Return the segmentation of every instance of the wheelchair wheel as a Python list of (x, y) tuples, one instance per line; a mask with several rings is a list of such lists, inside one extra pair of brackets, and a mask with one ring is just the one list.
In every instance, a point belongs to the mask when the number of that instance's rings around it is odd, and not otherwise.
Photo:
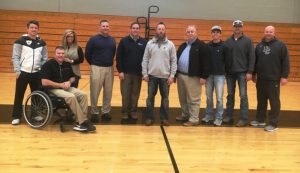
[(53, 112), (53, 108), (51, 100), (47, 94), (41, 91), (35, 91), (28, 95), (24, 103), (23, 110), (23, 114), (25, 119), (29, 126), (36, 129), (40, 129), (45, 127), (50, 121), (52, 117)]

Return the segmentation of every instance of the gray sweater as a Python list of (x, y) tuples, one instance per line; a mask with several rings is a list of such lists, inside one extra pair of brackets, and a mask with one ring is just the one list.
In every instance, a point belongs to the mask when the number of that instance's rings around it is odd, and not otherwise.
[(165, 78), (174, 77), (176, 73), (177, 69), (177, 64), (176, 49), (174, 45), (171, 41), (166, 38), (163, 42), (159, 43), (155, 37), (149, 41), (146, 46), (143, 58), (142, 65), (142, 71), (143, 77), (145, 77), (149, 75), (160, 78)]
[(234, 39), (233, 35), (226, 40), (226, 45), (228, 46), (231, 57), (231, 62), (229, 67), (228, 70), (229, 73), (242, 72), (246, 72), (251, 73), (254, 71), (255, 59), (255, 53), (252, 41), (250, 38), (245, 35), (243, 35), (236, 40)]

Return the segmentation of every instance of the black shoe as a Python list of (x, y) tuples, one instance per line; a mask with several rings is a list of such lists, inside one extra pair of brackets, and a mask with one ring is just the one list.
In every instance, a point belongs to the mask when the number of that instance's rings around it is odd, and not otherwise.
[(129, 119), (129, 115), (125, 113), (123, 114), (122, 115), (122, 119), (124, 120), (128, 120)]
[(110, 121), (112, 118), (109, 113), (105, 113), (103, 114), (102, 115), (102, 120), (106, 121)]
[(177, 118), (176, 116), (176, 121), (183, 122), (185, 122), (189, 120), (189, 117), (178, 116)]
[(136, 120), (138, 119), (138, 115), (137, 111), (133, 111), (135, 112), (131, 112), (130, 115), (131, 119)]
[(91, 117), (91, 122), (94, 123), (99, 123), (99, 118), (98, 114), (92, 114)]
[(223, 119), (223, 124), (232, 125), (234, 123), (234, 119), (229, 117), (227, 117)]

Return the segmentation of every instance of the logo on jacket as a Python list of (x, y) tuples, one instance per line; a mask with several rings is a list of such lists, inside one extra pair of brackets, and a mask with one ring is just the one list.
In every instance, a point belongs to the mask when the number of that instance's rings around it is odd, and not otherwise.
[(271, 52), (271, 50), (269, 46), (264, 46), (263, 51), (265, 55), (269, 55)]
[(33, 40), (26, 40), (27, 45), (31, 45), (32, 41)]

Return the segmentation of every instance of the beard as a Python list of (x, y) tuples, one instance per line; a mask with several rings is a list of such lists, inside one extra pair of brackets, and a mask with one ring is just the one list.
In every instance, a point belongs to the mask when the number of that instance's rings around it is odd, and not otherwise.
[(164, 33), (160, 33), (162, 34), (156, 34), (156, 35), (158, 42), (161, 42), (165, 40), (166, 36), (166, 34)]
[(131, 34), (132, 39), (136, 42), (139, 38), (139, 35), (133, 35)]

